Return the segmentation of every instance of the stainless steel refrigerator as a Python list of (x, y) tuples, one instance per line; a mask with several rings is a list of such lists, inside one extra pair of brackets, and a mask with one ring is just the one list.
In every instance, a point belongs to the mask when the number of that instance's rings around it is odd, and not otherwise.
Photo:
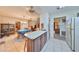
[(71, 49), (72, 50), (77, 52), (78, 50), (79, 52), (79, 17), (67, 17), (66, 22), (66, 41)]
[(72, 50), (74, 51), (75, 49), (75, 45), (74, 47), (75, 43), (74, 39), (75, 41), (74, 37), (75, 38), (74, 32), (75, 34), (74, 30), (75, 32), (75, 27), (74, 20), (75, 22), (74, 18), (70, 17), (67, 17), (66, 20), (66, 41), (71, 49)]
[(75, 51), (78, 52), (79, 52), (79, 17), (75, 17)]

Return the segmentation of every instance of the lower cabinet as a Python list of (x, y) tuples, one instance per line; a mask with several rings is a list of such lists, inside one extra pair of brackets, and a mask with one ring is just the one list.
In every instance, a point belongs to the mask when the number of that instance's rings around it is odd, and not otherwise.
[(26, 51), (29, 52), (40, 52), (44, 46), (47, 40), (47, 33), (45, 33), (35, 39), (27, 39), (27, 41), (25, 43), (24, 51), (28, 50)]
[(33, 51), (33, 41), (29, 39), (27, 41), (27, 51), (29, 52)]
[(42, 46), (40, 48), (42, 49), (44, 45), (44, 39), (45, 41), (44, 36), (44, 34), (42, 34), (40, 38), (40, 42), (41, 42), (40, 46)]
[(0, 39), (1, 37), (1, 23), (0, 25)]
[(40, 44), (41, 42), (40, 41), (40, 37), (39, 37), (35, 39), (33, 43), (33, 52), (40, 52), (41, 48)]

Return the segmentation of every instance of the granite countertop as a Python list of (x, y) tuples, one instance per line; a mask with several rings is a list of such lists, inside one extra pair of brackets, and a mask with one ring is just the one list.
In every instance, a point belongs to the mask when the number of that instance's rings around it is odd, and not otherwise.
[(25, 37), (33, 40), (35, 39), (46, 32), (47, 31), (36, 31), (32, 32), (29, 32), (24, 34)]

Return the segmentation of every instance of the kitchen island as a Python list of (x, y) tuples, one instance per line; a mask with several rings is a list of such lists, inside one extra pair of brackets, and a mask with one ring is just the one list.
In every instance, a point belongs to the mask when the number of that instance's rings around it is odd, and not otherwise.
[(40, 52), (44, 46), (47, 40), (47, 32), (45, 31), (36, 31), (32, 32), (26, 33), (23, 35), (25, 36), (24, 40), (25, 38), (25, 42), (24, 51), (31, 52)]

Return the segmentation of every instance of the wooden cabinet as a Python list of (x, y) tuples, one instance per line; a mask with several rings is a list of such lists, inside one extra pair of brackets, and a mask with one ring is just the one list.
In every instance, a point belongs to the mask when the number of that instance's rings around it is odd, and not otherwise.
[(27, 41), (27, 51), (29, 52), (33, 51), (33, 41), (29, 39)]
[(44, 45), (46, 43), (47, 39), (47, 33), (45, 33), (44, 38), (45, 42), (44, 40)]
[(7, 24), (0, 24), (0, 38), (6, 35), (8, 36), (9, 35), (15, 32), (15, 28), (14, 24), (10, 24), (6, 23)]
[(41, 44), (40, 43), (41, 47), (40, 48), (42, 49), (44, 45), (44, 39), (45, 41), (44, 36), (44, 34), (42, 34), (40, 38)]
[(40, 52), (41, 48), (40, 44), (41, 42), (40, 41), (40, 37), (36, 38), (33, 42), (33, 46), (32, 49), (33, 47), (33, 52)]
[(47, 40), (47, 32), (44, 33), (38, 37), (34, 39), (25, 38), (27, 39), (24, 39), (28, 41), (25, 41), (25, 44), (24, 51), (31, 52), (40, 52), (44, 46)]
[(1, 23), (0, 25), (0, 39), (1, 37)]
[(27, 47), (23, 50), (26, 50), (28, 52), (40, 52), (41, 49), (40, 46), (41, 48), (40, 43), (40, 37), (37, 38), (33, 40), (29, 39), (28, 39), (25, 47)]

